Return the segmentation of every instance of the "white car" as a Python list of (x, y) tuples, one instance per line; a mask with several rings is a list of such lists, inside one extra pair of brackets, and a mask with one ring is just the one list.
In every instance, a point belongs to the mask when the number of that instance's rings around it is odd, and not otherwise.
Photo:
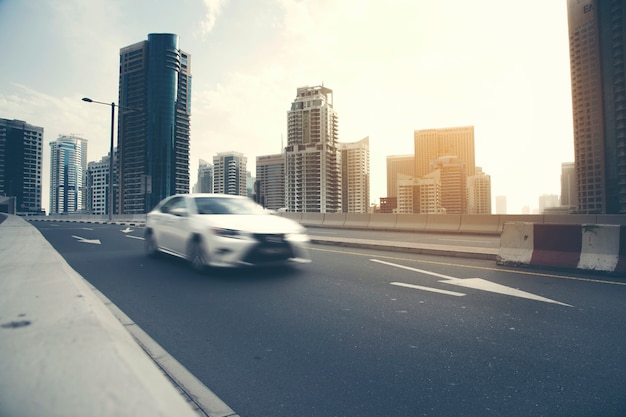
[(295, 221), (273, 214), (246, 197), (221, 194), (179, 194), (163, 199), (147, 216), (145, 231), (145, 250), (148, 256), (154, 256), (162, 252), (187, 259), (195, 270), (202, 270), (207, 266), (225, 267), (265, 265), (275, 265), (310, 262), (308, 248), (310, 240), (305, 228)]

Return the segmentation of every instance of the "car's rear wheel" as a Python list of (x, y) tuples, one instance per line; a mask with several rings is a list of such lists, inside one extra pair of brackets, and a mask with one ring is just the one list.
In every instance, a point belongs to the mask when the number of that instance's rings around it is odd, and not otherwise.
[(201, 272), (205, 271), (208, 264), (208, 257), (203, 249), (201, 240), (199, 237), (195, 237), (189, 242), (188, 249), (188, 258), (191, 267), (194, 271)]
[(152, 230), (147, 230), (144, 237), (144, 249), (147, 256), (152, 257), (157, 257), (159, 254), (158, 245), (156, 239)]

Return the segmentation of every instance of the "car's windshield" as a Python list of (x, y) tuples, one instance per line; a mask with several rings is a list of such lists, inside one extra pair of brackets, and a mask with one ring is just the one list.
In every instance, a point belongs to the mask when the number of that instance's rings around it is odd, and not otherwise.
[(242, 215), (247, 214), (261, 214), (266, 213), (263, 208), (251, 200), (242, 198), (212, 197), (196, 197), (195, 201), (197, 208), (198, 214), (238, 214)]

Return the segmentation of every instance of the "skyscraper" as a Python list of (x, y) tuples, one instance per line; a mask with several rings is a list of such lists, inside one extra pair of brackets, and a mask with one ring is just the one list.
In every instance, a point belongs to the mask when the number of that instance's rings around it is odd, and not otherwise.
[(571, 209), (576, 208), (578, 203), (576, 181), (575, 162), (565, 162), (561, 164), (561, 191), (560, 200), (561, 206), (565, 206)]
[(568, 0), (568, 17), (575, 159), (578, 195), (578, 212), (585, 213), (621, 214), (626, 213), (626, 15), (626, 5), (623, 0)]
[(408, 155), (392, 155), (386, 157), (386, 169), (387, 191), (387, 197), (393, 197), (397, 196), (397, 192), (398, 174), (402, 174), (411, 177), (415, 177), (415, 157), (413, 153)]
[[(86, 187), (86, 197), (85, 208), (88, 213), (96, 215), (101, 215), (108, 214), (109, 207), (109, 191), (110, 155), (102, 157), (100, 161), (92, 161), (87, 164)], [(118, 197), (118, 180), (117, 163), (113, 168), (113, 190), (114, 198)], [(117, 208), (114, 204), (113, 209), (113, 214), (117, 214)], [(118, 158), (114, 158), (116, 161)]]
[(162, 199), (170, 195), (189, 192), (189, 148), (191, 99), (191, 74), (190, 55), (179, 49), (179, 37), (174, 34), (149, 34), (147, 40), (120, 49), (118, 142), (120, 183), (120, 212), (124, 214), (138, 214), (148, 212)]
[(193, 192), (202, 193), (213, 193), (213, 165), (208, 162), (204, 160), (200, 159), (197, 177), (197, 182), (194, 188)]
[(474, 134), (474, 126), (468, 126), (466, 127), (461, 127), (421, 130), (414, 131), (415, 169), (415, 177), (419, 178), (429, 173), (432, 169), (432, 162), (441, 157), (448, 157), (455, 156), (459, 158), (461, 163), (465, 164), (465, 177), (474, 175), (475, 165)]
[(291, 212), (308, 212), (329, 213), (340, 212), (342, 207), (341, 198), (341, 155), (338, 148), (338, 118), (333, 106), (333, 90), (322, 86), (298, 88), (296, 97), (288, 114), (288, 143), (285, 149), (286, 161), (286, 209)]
[(468, 214), (492, 214), (491, 205), (491, 177), (483, 172), (481, 167), (476, 167), (476, 170), (475, 174), (467, 178), (468, 210)]
[(74, 135), (60, 135), (58, 139), (50, 142), (51, 152), (50, 181), (50, 214), (73, 213), (80, 212), (85, 210), (85, 205), (86, 189), (85, 184), (87, 164), (87, 140), (78, 137)]
[(41, 184), (43, 145), (43, 127), (33, 126), (24, 121), (4, 119), (0, 118), (0, 196), (16, 197), (16, 214), (42, 214), (42, 193)]
[(338, 143), (341, 154), (341, 169), (342, 211), (346, 213), (368, 213), (370, 201), (370, 165), (369, 136), (359, 141), (350, 143)]
[(256, 161), (257, 201), (267, 209), (277, 210), (285, 207), (285, 154), (275, 154), (271, 155), (257, 156)]
[(232, 151), (219, 153), (213, 157), (213, 180), (214, 178), (213, 192), (223, 194), (247, 196), (247, 185), (246, 181), (247, 177), (247, 158), (241, 153)]
[(431, 163), (431, 171), (440, 170), (441, 200), (441, 205), (447, 214), (467, 214), (467, 183), (466, 166), (459, 157), (453, 156), (441, 156)]

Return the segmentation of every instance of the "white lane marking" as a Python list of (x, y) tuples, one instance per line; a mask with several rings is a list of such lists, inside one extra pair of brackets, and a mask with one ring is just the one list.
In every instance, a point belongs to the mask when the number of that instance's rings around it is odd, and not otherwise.
[(101, 243), (99, 239), (88, 239), (78, 236), (71, 236), (76, 239), (77, 239), (77, 241), (81, 243), (96, 244), (100, 245)]
[(123, 231), (122, 229), (121, 232), (126, 233), (132, 232), (133, 230), (129, 228), (131, 227), (126, 227)]
[(396, 282), (392, 282), (389, 284), (393, 285), (398, 286), (415, 289), (433, 292), (449, 295), (454, 296), (464, 296), (467, 294), (451, 291), (445, 290), (429, 287), (420, 286), (406, 283)]
[(136, 239), (140, 240), (144, 240), (144, 237), (139, 236), (127, 235), (125, 236), (128, 238)]
[(495, 283), (479, 278), (473, 278), (463, 279), (449, 276), (437, 273), (388, 262), (375, 259), (370, 259), (370, 261), (394, 267), (408, 270), (442, 278), (439, 282), (459, 286), (506, 295), (538, 301), (556, 304), (571, 307), (571, 305), (547, 298), (520, 290)]
[(91, 231), (95, 229), (92, 228), (84, 227), (81, 229), (86, 230), (90, 230)]

